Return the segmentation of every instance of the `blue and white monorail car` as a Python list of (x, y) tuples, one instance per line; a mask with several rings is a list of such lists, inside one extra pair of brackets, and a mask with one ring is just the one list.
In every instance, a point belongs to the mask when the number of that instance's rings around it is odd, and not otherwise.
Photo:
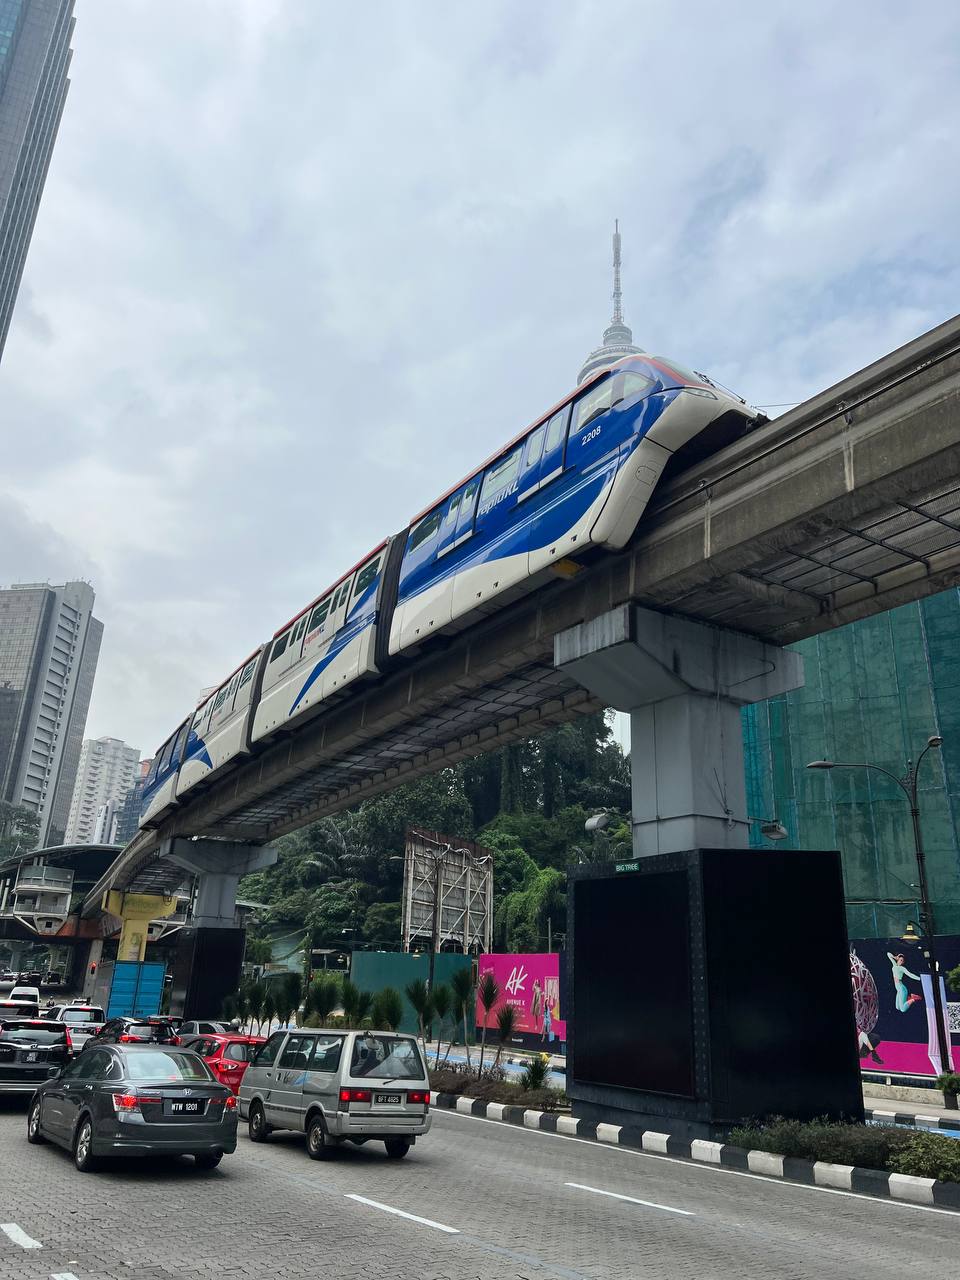
[(664, 358), (630, 355), (578, 388), (412, 520), (405, 529), (385, 540), (259, 647), (174, 732), (160, 748), (145, 785), (141, 826), (156, 825), (186, 793), (323, 707), (358, 679), (373, 679), (439, 634), (457, 630), (542, 584), (562, 561), (626, 546), (664, 469), (706, 455), (746, 430), (763, 415), (713, 381)]

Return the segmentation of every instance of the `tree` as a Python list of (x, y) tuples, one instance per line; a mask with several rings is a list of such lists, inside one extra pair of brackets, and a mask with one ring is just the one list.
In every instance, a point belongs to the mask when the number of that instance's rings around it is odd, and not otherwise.
[(403, 1006), (401, 994), (393, 988), (388, 987), (383, 989), (374, 996), (371, 1015), (373, 1023), (376, 1028), (382, 1028), (393, 1031), (397, 1030), (403, 1020)]
[(498, 983), (490, 972), (482, 976), (478, 985), (477, 994), (484, 1012), (481, 1035), (481, 1047), (478, 1074), (482, 1074), (484, 1061), (486, 1037), (490, 1013), (500, 996), (500, 988)]
[(246, 988), (248, 1010), (252, 1025), (255, 1021), (257, 1025), (257, 1034), (259, 1034), (262, 1023), (264, 996), (264, 987), (262, 982), (252, 982)]
[(503, 1050), (515, 1033), (517, 1021), (517, 1011), (515, 1006), (511, 1004), (504, 1004), (497, 1012), (498, 1038), (499, 1042), (494, 1064), (495, 1068), (499, 1064), (501, 1056)]
[(345, 1023), (349, 1026), (355, 1026), (358, 1020), (361, 993), (358, 987), (349, 979), (345, 979), (342, 984), (341, 991), (341, 1001)]
[(276, 996), (273, 988), (274, 984), (265, 984), (265, 989), (262, 1012), (267, 1029), (267, 1033), (269, 1034), (273, 1021), (277, 1014)]
[(537, 952), (543, 945), (547, 919), (559, 923), (565, 916), (566, 873), (553, 868), (535, 869), (522, 888), (502, 898), (495, 914), (495, 934), (499, 943), (506, 951)]
[(16, 857), (35, 849), (39, 839), (40, 819), (38, 814), (28, 808), (0, 800), (0, 861)]
[(340, 1001), (340, 985), (335, 977), (325, 975), (316, 979), (311, 985), (308, 992), (308, 1011), (316, 1016), (321, 1027), (325, 1025)]
[(358, 993), (356, 1009), (356, 1021), (358, 1028), (370, 1016), (373, 999), (372, 993), (361, 989)]
[(424, 980), (419, 978), (406, 986), (405, 990), (407, 998), (417, 1015), (420, 1037), (422, 1041), (426, 1041), (426, 1028), (432, 1020), (434, 1010), (431, 995)]
[(436, 1066), (439, 1067), (444, 1025), (445, 1020), (450, 1012), (452, 1000), (450, 988), (442, 984), (435, 984), (431, 993), (433, 1009), (439, 1023), (437, 1036), (436, 1059)]
[(376, 946), (397, 950), (400, 944), (401, 926), (401, 903), (397, 902), (378, 902), (371, 905), (367, 910), (364, 922), (364, 934), (365, 940)]
[(283, 1006), (284, 1020), (289, 1024), (290, 1018), (294, 1017), (297, 1025), (299, 1025), (299, 1016), (302, 997), (302, 979), (300, 973), (287, 973), (282, 980), (282, 991), (280, 996)]
[(454, 1009), (462, 1017), (464, 1042), (468, 1066), (472, 1066), (468, 1028), (468, 1010), (471, 1021), (475, 1021), (475, 1013), (476, 991), (473, 981), (471, 969), (465, 966), (451, 974), (450, 984)]

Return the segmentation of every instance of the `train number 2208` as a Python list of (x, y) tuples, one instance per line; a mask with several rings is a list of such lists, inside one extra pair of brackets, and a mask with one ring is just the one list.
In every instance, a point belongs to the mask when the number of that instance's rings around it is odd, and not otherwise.
[(602, 427), (598, 425), (581, 437), (581, 446), (585, 446), (600, 435), (602, 430)]

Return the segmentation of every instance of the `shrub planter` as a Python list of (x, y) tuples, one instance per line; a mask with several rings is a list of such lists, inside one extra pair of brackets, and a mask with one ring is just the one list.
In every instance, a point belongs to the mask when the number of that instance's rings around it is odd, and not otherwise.
[(701, 1139), (688, 1140), (637, 1127), (593, 1123), (563, 1112), (546, 1112), (517, 1105), (489, 1102), (461, 1094), (431, 1093), (432, 1105), (466, 1115), (641, 1151), (648, 1154), (662, 1154), (772, 1178), (912, 1203), (960, 1211), (960, 1183), (790, 1156)]

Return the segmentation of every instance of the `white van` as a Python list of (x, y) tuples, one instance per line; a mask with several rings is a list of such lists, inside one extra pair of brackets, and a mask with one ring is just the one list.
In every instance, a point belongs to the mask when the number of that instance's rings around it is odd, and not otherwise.
[(414, 1037), (390, 1031), (328, 1031), (302, 1028), (278, 1031), (261, 1047), (244, 1074), (238, 1094), (240, 1116), (248, 1120), (250, 1140), (263, 1143), (274, 1128), (306, 1132), (308, 1156), (320, 1160), (345, 1141), (361, 1144), (370, 1141), (384, 1141), (388, 1157), (403, 1158), (418, 1138), (429, 1131), (431, 1120), (429, 1112), (430, 1086), (421, 1050)]

